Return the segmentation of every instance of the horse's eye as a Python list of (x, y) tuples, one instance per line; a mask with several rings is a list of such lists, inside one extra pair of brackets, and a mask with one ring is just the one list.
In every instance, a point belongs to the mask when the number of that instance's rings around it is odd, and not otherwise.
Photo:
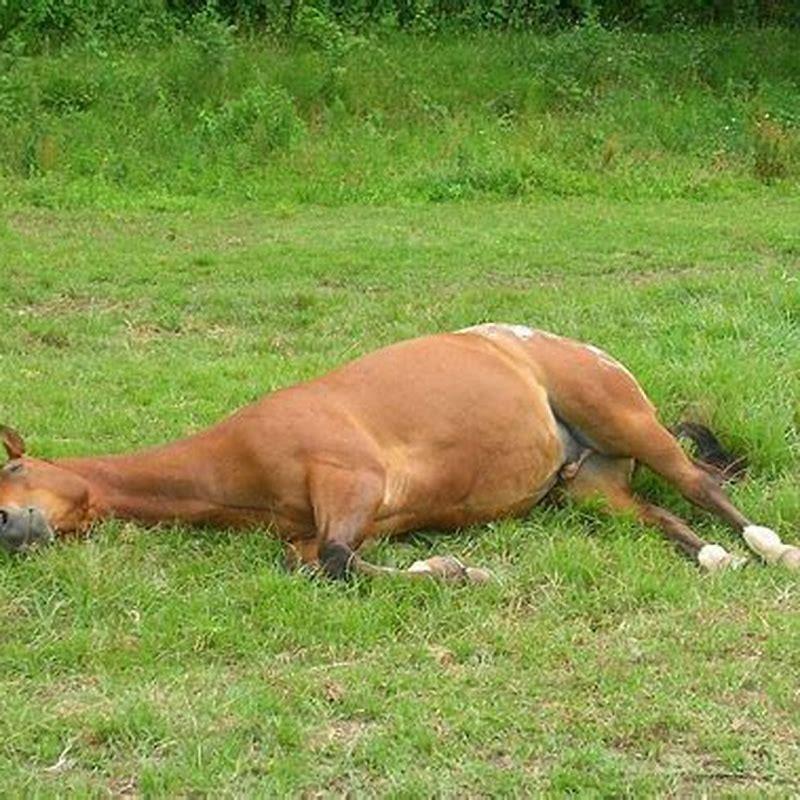
[(22, 472), (24, 468), (24, 464), (19, 461), (8, 463), (2, 470), (7, 474), (18, 474)]

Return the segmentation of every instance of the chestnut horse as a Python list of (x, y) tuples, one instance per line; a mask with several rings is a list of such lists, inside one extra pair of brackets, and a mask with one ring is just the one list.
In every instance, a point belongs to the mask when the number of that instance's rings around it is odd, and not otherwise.
[(371, 565), (356, 554), (365, 539), (423, 528), (457, 528), (526, 512), (557, 487), (576, 499), (600, 495), (609, 510), (626, 512), (657, 528), (703, 568), (713, 571), (740, 562), (721, 546), (704, 541), (679, 517), (636, 496), (629, 485), (634, 464), (641, 463), (674, 485), (689, 501), (716, 514), (743, 536), (749, 547), (766, 561), (800, 569), (800, 548), (784, 544), (773, 530), (754, 524), (732, 504), (709, 470), (687, 456), (671, 433), (659, 423), (653, 406), (631, 374), (612, 357), (592, 346), (520, 325), (484, 324), (469, 329), (405, 341), (376, 351), (312, 381), (276, 391), (212, 427), (183, 440), (128, 455), (43, 460), (27, 456), (21, 436), (5, 427), (0, 435), (10, 460), (0, 471), (0, 541), (9, 549), (18, 549), (59, 536), (86, 531), (96, 521), (114, 517), (149, 523), (169, 521), (230, 527), (266, 526), (281, 536), (294, 563), (319, 566), (330, 576), (383, 573), (481, 580), (488, 576), (451, 558), (431, 558), (404, 571)]

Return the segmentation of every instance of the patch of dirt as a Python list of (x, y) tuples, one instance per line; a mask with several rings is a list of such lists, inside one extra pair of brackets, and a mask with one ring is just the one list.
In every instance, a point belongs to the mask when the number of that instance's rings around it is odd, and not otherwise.
[(42, 301), (22, 306), (16, 309), (15, 313), (21, 317), (42, 317), (46, 318), (63, 315), (83, 315), (93, 313), (100, 313), (104, 314), (125, 311), (130, 311), (141, 304), (129, 302), (115, 301), (102, 297), (61, 294)]
[(238, 338), (239, 330), (230, 326), (216, 325), (206, 326), (192, 319), (187, 319), (174, 326), (167, 327), (154, 322), (135, 322), (131, 320), (125, 320), (126, 331), (129, 342), (133, 344), (145, 344), (155, 341), (188, 335), (201, 334), (208, 339), (217, 340), (233, 340)]
[(441, 667), (451, 669), (458, 666), (457, 660), (453, 652), (447, 648), (436, 644), (429, 644), (427, 650), (432, 657)]
[(317, 751), (333, 745), (343, 748), (350, 753), (365, 735), (377, 727), (377, 723), (369, 721), (354, 719), (337, 719), (311, 733), (309, 740), (310, 749)]
[(340, 682), (329, 679), (325, 681), (323, 688), (323, 693), (326, 700), (331, 703), (339, 703), (344, 698), (346, 691), (344, 687)]
[(111, 778), (108, 782), (107, 786), (109, 794), (112, 798), (120, 798), (137, 797), (139, 796), (137, 780), (135, 776), (121, 776)]

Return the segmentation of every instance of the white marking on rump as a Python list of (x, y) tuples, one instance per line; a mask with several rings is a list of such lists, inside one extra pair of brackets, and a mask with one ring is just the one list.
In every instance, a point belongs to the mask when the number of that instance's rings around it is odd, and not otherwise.
[(555, 335), (520, 324), (498, 323), (485, 323), (458, 330), (456, 333), (472, 333), (485, 336), (489, 338), (493, 338), (501, 334), (507, 334), (523, 340), (527, 340), (539, 335), (553, 337)]
[(800, 548), (785, 544), (781, 540), (777, 533), (768, 527), (755, 525), (747, 525), (743, 531), (743, 537), (752, 550), (761, 556), (768, 564), (775, 564), (779, 562), (791, 569), (800, 569)]

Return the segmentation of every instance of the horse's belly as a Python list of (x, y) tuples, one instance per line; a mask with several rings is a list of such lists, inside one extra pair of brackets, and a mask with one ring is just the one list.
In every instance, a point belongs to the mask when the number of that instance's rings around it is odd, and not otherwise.
[(564, 450), (551, 415), (532, 416), (529, 425), (516, 426), (514, 435), (497, 435), (484, 442), (473, 442), (471, 446), (437, 452), (407, 453), (396, 459), (397, 467), (388, 469), (384, 501), (376, 519), (376, 532), (399, 532), (421, 527), (453, 528), (524, 513), (550, 492), (564, 459)]

